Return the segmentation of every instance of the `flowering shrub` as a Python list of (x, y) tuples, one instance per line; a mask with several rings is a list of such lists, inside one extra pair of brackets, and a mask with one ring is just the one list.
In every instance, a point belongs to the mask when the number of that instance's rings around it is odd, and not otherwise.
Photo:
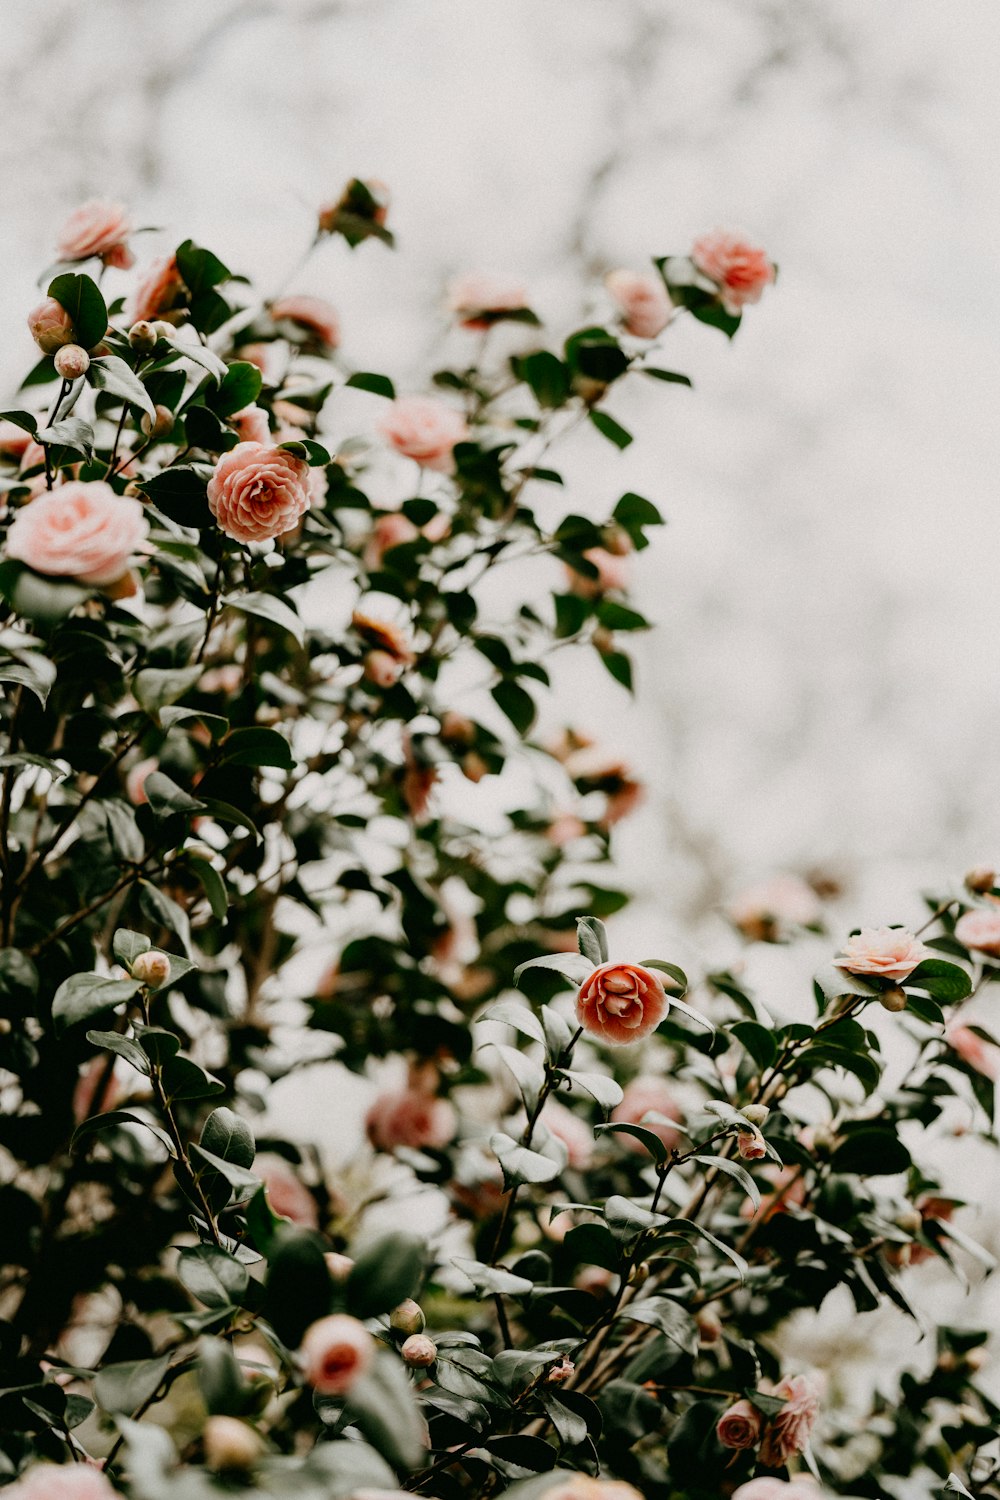
[[(646, 272), (614, 272), (599, 316), (551, 348), (525, 289), (502, 277), (466, 276), (448, 294), (463, 353), (421, 394), (342, 362), (340, 311), (296, 292), (263, 302), (211, 252), (186, 240), (105, 301), (104, 274), (129, 272), (137, 253), (126, 210), (98, 202), (75, 213), (57, 240), (62, 264), (27, 322), (42, 355), (0, 430), (6, 508), (0, 577), (4, 747), (0, 767), (0, 1204), (0, 1478), (20, 1500), (196, 1500), (233, 1493), (367, 1498), (392, 1493), (560, 1500), (794, 1500), (828, 1491), (876, 1496), (904, 1475), (944, 1476), (986, 1444), (998, 1412), (975, 1385), (984, 1335), (943, 1328), (933, 1370), (881, 1395), (862, 1449), (820, 1371), (783, 1365), (779, 1332), (789, 1315), (846, 1286), (861, 1316), (887, 1301), (907, 1311), (906, 1263), (985, 1259), (954, 1219), (961, 1206), (918, 1160), (919, 1134), (966, 1097), (992, 1140), (992, 1040), (963, 1007), (1000, 970), (996, 881), (984, 870), (934, 902), (921, 932), (869, 927), (846, 938), (814, 983), (812, 1019), (785, 1022), (731, 974), (609, 952), (604, 923), (625, 901), (607, 873), (611, 829), (642, 797), (633, 773), (575, 728), (544, 743), (532, 732), (553, 651), (576, 645), (629, 688), (628, 634), (647, 625), (627, 597), (630, 558), (662, 519), (652, 502), (626, 489), (594, 520), (567, 507), (550, 452), (581, 421), (620, 450), (632, 439), (609, 408), (622, 381), (691, 382), (659, 364), (652, 343), (683, 311), (731, 336), (775, 274), (764, 251), (719, 232)], [(320, 1056), (362, 1075), (381, 1058), (401, 1069), (369, 1106), (358, 1167), (334, 1173), (309, 1142), (282, 1139), (264, 1112), (266, 1086)], [(733, 919), (750, 941), (783, 941), (823, 920), (818, 892), (789, 876), (734, 903)], [(355, 180), (318, 214), (316, 238), (392, 244), (385, 187)], [(524, 791), (498, 836), (456, 811), (512, 761)], [(871, 1012), (890, 1011), (913, 1056), (903, 1081), (887, 1090)], [(446, 1226), (428, 1240), (403, 1227), (414, 1187), (435, 1196)], [(550, 599), (521, 598), (516, 562), (551, 559)], [(366, 1210), (388, 1196), (397, 1227), (377, 1234)], [(500, 619), (487, 585), (506, 567)]]

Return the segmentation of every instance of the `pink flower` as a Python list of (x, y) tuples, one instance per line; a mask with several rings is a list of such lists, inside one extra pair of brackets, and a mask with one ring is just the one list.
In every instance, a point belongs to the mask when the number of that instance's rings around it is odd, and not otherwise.
[(267, 413), (255, 405), (250, 405), (233, 415), (230, 419), (238, 434), (241, 442), (252, 442), (263, 445), (268, 445), (272, 442)]
[(310, 505), (307, 464), (286, 450), (256, 442), (242, 442), (219, 459), (207, 488), (209, 506), (224, 533), (241, 543), (257, 542), (276, 537), (293, 529)]
[(965, 912), (955, 925), (955, 936), (962, 945), (969, 949), (979, 951), (994, 957), (1000, 957), (1000, 906), (988, 909), (975, 909)]
[(597, 577), (587, 576), (567, 565), (570, 587), (576, 595), (587, 598), (594, 598), (610, 590), (624, 591), (628, 587), (629, 573), (627, 561), (623, 556), (595, 546), (584, 551), (582, 556), (597, 569)]
[(765, 287), (775, 280), (775, 269), (764, 250), (753, 245), (741, 235), (723, 230), (717, 230), (699, 238), (692, 247), (691, 258), (697, 269), (718, 285), (720, 300), (730, 314), (739, 314), (745, 305), (759, 302)]
[(18, 1481), (7, 1490), (8, 1500), (113, 1500), (119, 1494), (101, 1471), (92, 1463), (71, 1463), (65, 1464), (38, 1463), (22, 1475)]
[(783, 1379), (775, 1388), (773, 1394), (777, 1397), (784, 1398), (786, 1403), (779, 1413), (769, 1422), (760, 1451), (760, 1461), (768, 1467), (780, 1468), (791, 1458), (803, 1452), (807, 1445), (820, 1408), (818, 1382), (811, 1376), (799, 1375)]
[(577, 1019), (586, 1031), (613, 1045), (625, 1045), (642, 1039), (654, 1030), (666, 1016), (669, 1005), (663, 984), (657, 973), (634, 964), (606, 963), (596, 968), (583, 983), (578, 993), (576, 1004)]
[(751, 1480), (737, 1488), (731, 1500), (818, 1500), (820, 1493), (818, 1486), (810, 1477), (799, 1477), (791, 1481), (782, 1480), (776, 1477), (763, 1476)]
[(420, 534), (418, 528), (401, 512), (385, 512), (376, 518), (371, 536), (365, 546), (364, 557), (365, 566), (372, 571), (379, 569), (385, 552), (395, 547), (415, 540)]
[(554, 1099), (550, 1099), (541, 1111), (540, 1122), (566, 1147), (568, 1166), (575, 1170), (586, 1170), (592, 1161), (594, 1145), (593, 1133), (590, 1127), (569, 1109)]
[(27, 323), (30, 333), (41, 351), (46, 354), (52, 354), (61, 347), (71, 344), (76, 340), (72, 320), (61, 304), (52, 297), (48, 297), (28, 314)]
[(424, 467), (443, 473), (451, 473), (454, 468), (453, 450), (455, 445), (466, 440), (469, 434), (464, 416), (454, 408), (433, 397), (410, 396), (399, 398), (392, 403), (380, 426), (381, 433), (395, 450)]
[(934, 952), (906, 929), (882, 927), (864, 929), (844, 942), (842, 954), (834, 960), (835, 966), (853, 974), (878, 976), (900, 981), (906, 979), (923, 960), (934, 956)]
[(401, 1146), (412, 1149), (431, 1148), (439, 1149), (451, 1142), (457, 1127), (455, 1112), (449, 1101), (435, 1096), (422, 1088), (409, 1088), (382, 1094), (375, 1099), (366, 1116), (366, 1129), (370, 1140), (377, 1149), (390, 1152)]
[(545, 1500), (643, 1500), (642, 1495), (631, 1485), (623, 1481), (599, 1479), (580, 1473), (576, 1473), (567, 1476), (566, 1481), (544, 1490)]
[[(625, 1086), (622, 1100), (611, 1113), (611, 1121), (640, 1125), (657, 1135), (669, 1153), (678, 1143), (678, 1132), (664, 1122), (644, 1118), (649, 1114), (664, 1116), (671, 1120), (681, 1121), (681, 1113), (673, 1099), (670, 1088), (665, 1080), (655, 1075), (638, 1075)], [(618, 1137), (622, 1144), (637, 1152), (643, 1152), (645, 1148), (633, 1137), (623, 1134)]]
[(147, 777), (159, 768), (159, 763), (157, 757), (151, 756), (138, 761), (128, 770), (125, 780), (125, 788), (126, 794), (134, 806), (144, 805), (148, 801), (145, 789), (145, 782)]
[(98, 587), (116, 582), (126, 572), (134, 553), (149, 531), (140, 501), (118, 496), (104, 481), (70, 482), (39, 496), (18, 510), (7, 536), (7, 555), (46, 575), (70, 577)]
[(821, 905), (815, 891), (807, 882), (792, 874), (780, 874), (745, 889), (731, 902), (727, 914), (735, 926), (750, 940), (773, 941), (790, 927), (809, 926), (817, 922), (821, 914)]
[(462, 327), (471, 330), (483, 331), (505, 313), (527, 309), (527, 289), (515, 280), (501, 276), (478, 273), (468, 273), (451, 282), (448, 294), (448, 309), (456, 314)]
[(960, 1023), (952, 1022), (945, 1029), (944, 1038), (949, 1047), (969, 1066), (993, 1082), (1000, 1080), (1000, 1048), (986, 1041), (969, 1027)]
[(176, 257), (172, 255), (156, 258), (144, 271), (125, 307), (125, 316), (129, 324), (166, 318), (170, 321), (175, 321), (178, 312), (186, 299), (186, 289), (177, 264)]
[(742, 1450), (755, 1447), (759, 1441), (762, 1423), (761, 1415), (757, 1408), (747, 1399), (741, 1399), (725, 1410), (720, 1417), (716, 1426), (716, 1434), (720, 1443), (725, 1447), (736, 1450)]
[(620, 309), (627, 332), (638, 338), (652, 339), (658, 336), (669, 323), (673, 308), (661, 277), (653, 273), (640, 273), (618, 268), (604, 279), (607, 290)]
[(291, 295), (280, 298), (270, 305), (270, 315), (275, 322), (287, 321), (312, 337), (314, 341), (327, 350), (336, 349), (339, 345), (341, 337), (338, 315), (332, 305), (323, 298), (305, 295)]
[(758, 1128), (755, 1127), (751, 1130), (740, 1130), (737, 1134), (737, 1141), (738, 1153), (741, 1158), (752, 1161), (766, 1157), (767, 1152), (764, 1137)]
[(84, 203), (71, 214), (62, 227), (57, 244), (57, 254), (62, 261), (78, 261), (98, 256), (105, 265), (127, 270), (134, 264), (134, 257), (126, 242), (133, 229), (128, 213), (121, 204), (95, 199)]
[(263, 1153), (254, 1161), (254, 1170), (265, 1186), (269, 1205), (276, 1215), (313, 1229), (320, 1227), (317, 1204), (312, 1194), (284, 1158), (270, 1153)]
[(21, 458), (32, 441), (30, 434), (26, 431), (7, 419), (1, 419), (0, 424), (0, 456), (7, 458)]
[(303, 1337), (300, 1352), (306, 1382), (321, 1394), (338, 1395), (346, 1393), (358, 1378), (365, 1374), (373, 1362), (375, 1349), (374, 1339), (357, 1319), (343, 1314), (335, 1314), (323, 1318), (308, 1327)]

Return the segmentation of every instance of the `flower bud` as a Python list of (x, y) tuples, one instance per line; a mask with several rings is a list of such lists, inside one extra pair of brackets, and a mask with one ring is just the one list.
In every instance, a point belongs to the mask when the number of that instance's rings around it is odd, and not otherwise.
[(64, 345), (58, 349), (54, 357), (54, 362), (57, 373), (66, 380), (75, 380), (85, 375), (90, 365), (90, 355), (79, 345), (71, 343)]
[(922, 1214), (915, 1207), (909, 1207), (895, 1216), (895, 1224), (904, 1232), (915, 1234), (921, 1229), (923, 1222)]
[(437, 1347), (431, 1339), (423, 1334), (412, 1334), (403, 1344), (400, 1351), (403, 1359), (411, 1368), (425, 1369), (434, 1363), (437, 1353)]
[(609, 552), (621, 556), (625, 555), (633, 550), (632, 540), (627, 531), (617, 522), (612, 522), (602, 529), (602, 544)]
[(755, 1128), (752, 1132), (743, 1130), (738, 1131), (737, 1140), (738, 1152), (741, 1158), (748, 1160), (757, 1160), (766, 1156), (766, 1144), (760, 1131)]
[(754, 1125), (759, 1127), (765, 1122), (769, 1115), (770, 1111), (767, 1105), (751, 1103), (746, 1106), (740, 1111), (744, 1116), (748, 1120)]
[(546, 1384), (561, 1384), (570, 1378), (575, 1371), (575, 1363), (565, 1355), (561, 1360), (550, 1367), (546, 1375)]
[(483, 757), (476, 752), (468, 752), (462, 759), (460, 763), (463, 775), (474, 784), (478, 784), (488, 773), (488, 767)]
[[(977, 1346), (967, 1351), (965, 1355), (965, 1363), (971, 1371), (978, 1372), (984, 1368), (989, 1358), (988, 1350), (983, 1346)], [(978, 1414), (974, 1419), (978, 1421)]]
[(997, 878), (996, 871), (986, 866), (976, 866), (968, 871), (964, 878), (964, 883), (969, 890), (978, 894), (986, 894), (994, 888)]
[(151, 949), (139, 955), (131, 965), (131, 976), (151, 990), (159, 989), (170, 977), (171, 967), (169, 956), (155, 949)]
[(709, 1346), (717, 1342), (722, 1336), (723, 1330), (721, 1321), (717, 1314), (708, 1307), (698, 1312), (695, 1319), (698, 1332), (699, 1343), (704, 1346)]
[(893, 986), (879, 994), (879, 1004), (889, 1012), (896, 1013), (903, 1011), (907, 1005), (907, 997), (905, 991), (900, 986)]
[(203, 1435), (203, 1443), (206, 1466), (214, 1471), (246, 1471), (251, 1469), (263, 1453), (263, 1445), (256, 1431), (239, 1419), (230, 1416), (214, 1415), (206, 1420)]
[(367, 653), (364, 660), (364, 675), (366, 679), (382, 689), (392, 688), (401, 673), (401, 664), (389, 652), (381, 650), (372, 650)]
[(337, 1283), (345, 1282), (354, 1266), (354, 1260), (347, 1255), (337, 1252), (327, 1252), (324, 1256), (326, 1266), (332, 1280)]
[(61, 304), (52, 297), (48, 297), (29, 313), (27, 320), (29, 330), (39, 348), (46, 354), (53, 354), (60, 348), (73, 343), (75, 337), (71, 318)]
[(167, 406), (158, 404), (155, 408), (155, 419), (151, 418), (148, 413), (144, 414), (141, 420), (141, 429), (146, 436), (157, 439), (167, 436), (172, 431), (175, 419), (173, 411)]
[(136, 352), (143, 355), (151, 353), (158, 340), (158, 334), (153, 324), (145, 320), (140, 320), (133, 324), (128, 335), (128, 341), (132, 349)]
[(594, 648), (602, 655), (607, 655), (613, 652), (615, 648), (615, 641), (613, 632), (602, 626), (598, 626), (592, 631), (591, 642)]
[(639, 1286), (645, 1283), (648, 1278), (650, 1273), (650, 1269), (647, 1262), (639, 1262), (633, 1269), (629, 1278), (629, 1284), (635, 1286)]
[(394, 1331), (408, 1335), (422, 1333), (425, 1326), (425, 1319), (422, 1310), (416, 1301), (412, 1299), (407, 1299), (393, 1309), (390, 1315), (390, 1326)]

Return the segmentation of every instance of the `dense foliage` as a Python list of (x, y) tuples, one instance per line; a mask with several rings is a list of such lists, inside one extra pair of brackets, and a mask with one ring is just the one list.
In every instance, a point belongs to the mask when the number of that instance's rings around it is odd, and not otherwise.
[[(958, 1203), (920, 1162), (920, 1142), (965, 1098), (992, 1143), (994, 1054), (990, 1036), (955, 1013), (1000, 972), (1000, 907), (991, 871), (932, 898), (923, 930), (865, 929), (836, 950), (814, 984), (808, 1020), (785, 1021), (729, 971), (688, 975), (661, 957), (611, 961), (604, 924), (625, 902), (608, 864), (612, 828), (642, 796), (631, 771), (576, 726), (542, 744), (532, 734), (553, 651), (593, 650), (620, 688), (632, 687), (627, 635), (648, 625), (628, 599), (628, 558), (662, 520), (653, 502), (624, 488), (595, 520), (565, 503), (552, 445), (580, 422), (623, 451), (632, 439), (609, 408), (621, 383), (644, 375), (680, 403), (687, 377), (659, 365), (655, 341), (683, 311), (730, 336), (775, 274), (763, 251), (719, 232), (645, 273), (613, 272), (599, 314), (550, 348), (521, 287), (492, 278), (466, 277), (450, 296), (463, 357), (433, 374), (434, 395), (398, 396), (389, 375), (345, 368), (334, 309), (315, 298), (284, 294), (263, 302), (211, 252), (186, 240), (108, 305), (103, 288), (134, 261), (125, 212), (97, 203), (75, 214), (60, 238), (61, 263), (28, 322), (42, 356), (0, 429), (5, 495), (0, 682), (4, 684), (0, 803), (0, 1478), (17, 1496), (194, 1500), (234, 1492), (315, 1500), (390, 1492), (604, 1500), (804, 1496), (810, 1469), (831, 1492), (873, 1497), (971, 1470), (998, 1414), (976, 1385), (984, 1334), (941, 1328), (934, 1368), (884, 1392), (861, 1438), (812, 1370), (782, 1368), (779, 1331), (789, 1315), (846, 1286), (861, 1316), (889, 1301), (907, 1312), (906, 1266), (935, 1256), (956, 1269), (990, 1260), (952, 1220)], [(277, 1138), (264, 1115), (269, 1084), (322, 1057), (358, 1074), (395, 1058), (399, 1081), (374, 1100), (359, 1170), (336, 1181), (312, 1141)], [(316, 238), (369, 254), (392, 242), (383, 187), (356, 181), (318, 215)], [(780, 881), (732, 912), (749, 941), (785, 941), (823, 916), (814, 890)], [(433, 1192), (447, 1221), (440, 1235), (374, 1230), (368, 1209), (388, 1194), (402, 1223), (414, 1184)], [(888, 1011), (913, 1056), (906, 1076), (888, 1089), (871, 1011)], [(513, 794), (502, 827), (475, 820), (479, 784), (502, 773)], [(557, 581), (543, 605), (517, 565), (541, 558)], [(980, 1460), (976, 1493), (999, 1494)]]

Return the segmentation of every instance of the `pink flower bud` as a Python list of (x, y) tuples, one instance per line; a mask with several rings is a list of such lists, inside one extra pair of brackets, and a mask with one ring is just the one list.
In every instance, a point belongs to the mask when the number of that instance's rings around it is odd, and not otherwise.
[(144, 434), (153, 439), (158, 439), (168, 436), (173, 429), (175, 418), (173, 411), (168, 406), (157, 404), (155, 408), (155, 417), (151, 418), (148, 413), (144, 414), (141, 420), (141, 428)]
[(59, 348), (73, 343), (75, 336), (71, 318), (64, 308), (54, 298), (48, 297), (29, 313), (27, 320), (29, 330), (39, 348), (46, 354), (54, 354)]
[(742, 1108), (741, 1112), (754, 1126), (761, 1126), (766, 1121), (770, 1113), (768, 1106), (757, 1103), (751, 1103)]
[(158, 340), (157, 332), (150, 321), (141, 318), (133, 324), (129, 331), (128, 340), (131, 348), (136, 352), (143, 355), (151, 353)]
[(215, 1471), (247, 1471), (253, 1468), (264, 1449), (259, 1435), (243, 1421), (230, 1416), (215, 1415), (209, 1417), (205, 1424), (203, 1435), (204, 1454), (207, 1467)]
[(894, 986), (879, 994), (879, 1004), (889, 1012), (896, 1013), (903, 1011), (907, 1005), (907, 996), (904, 990), (898, 986)]
[(738, 1150), (740, 1157), (746, 1160), (757, 1160), (766, 1156), (766, 1146), (764, 1138), (759, 1130), (755, 1128), (752, 1132), (740, 1130), (737, 1137)]
[(978, 894), (985, 894), (991, 891), (996, 886), (997, 874), (995, 870), (987, 866), (976, 866), (967, 872), (964, 878), (964, 883), (969, 890)]
[(159, 989), (170, 978), (171, 966), (169, 956), (155, 949), (151, 949), (139, 955), (131, 965), (132, 977), (153, 990)]
[(80, 346), (76, 344), (66, 344), (57, 350), (54, 358), (54, 362), (57, 373), (66, 380), (74, 380), (85, 375), (90, 365), (90, 358), (87, 352)]
[(397, 681), (402, 671), (402, 664), (393, 656), (385, 650), (372, 650), (367, 653), (364, 659), (364, 677), (374, 685), (384, 690), (391, 688)]
[(336, 1283), (345, 1283), (355, 1264), (352, 1258), (344, 1254), (336, 1252), (327, 1252), (324, 1256), (326, 1266), (332, 1280)]
[(425, 1319), (422, 1310), (417, 1302), (412, 1299), (407, 1299), (392, 1310), (390, 1317), (390, 1326), (393, 1330), (408, 1335), (418, 1334), (422, 1332), (425, 1326)]
[(437, 1347), (430, 1338), (422, 1334), (413, 1334), (404, 1341), (400, 1352), (405, 1362), (413, 1368), (426, 1368), (433, 1364), (437, 1355)]
[(573, 1361), (567, 1357), (563, 1357), (558, 1363), (552, 1365), (547, 1372), (546, 1379), (547, 1384), (560, 1384), (566, 1381), (574, 1374), (576, 1366)]
[(306, 1382), (322, 1394), (343, 1395), (370, 1367), (374, 1357), (374, 1340), (358, 1320), (343, 1314), (333, 1314), (314, 1323), (306, 1330), (300, 1350)]

